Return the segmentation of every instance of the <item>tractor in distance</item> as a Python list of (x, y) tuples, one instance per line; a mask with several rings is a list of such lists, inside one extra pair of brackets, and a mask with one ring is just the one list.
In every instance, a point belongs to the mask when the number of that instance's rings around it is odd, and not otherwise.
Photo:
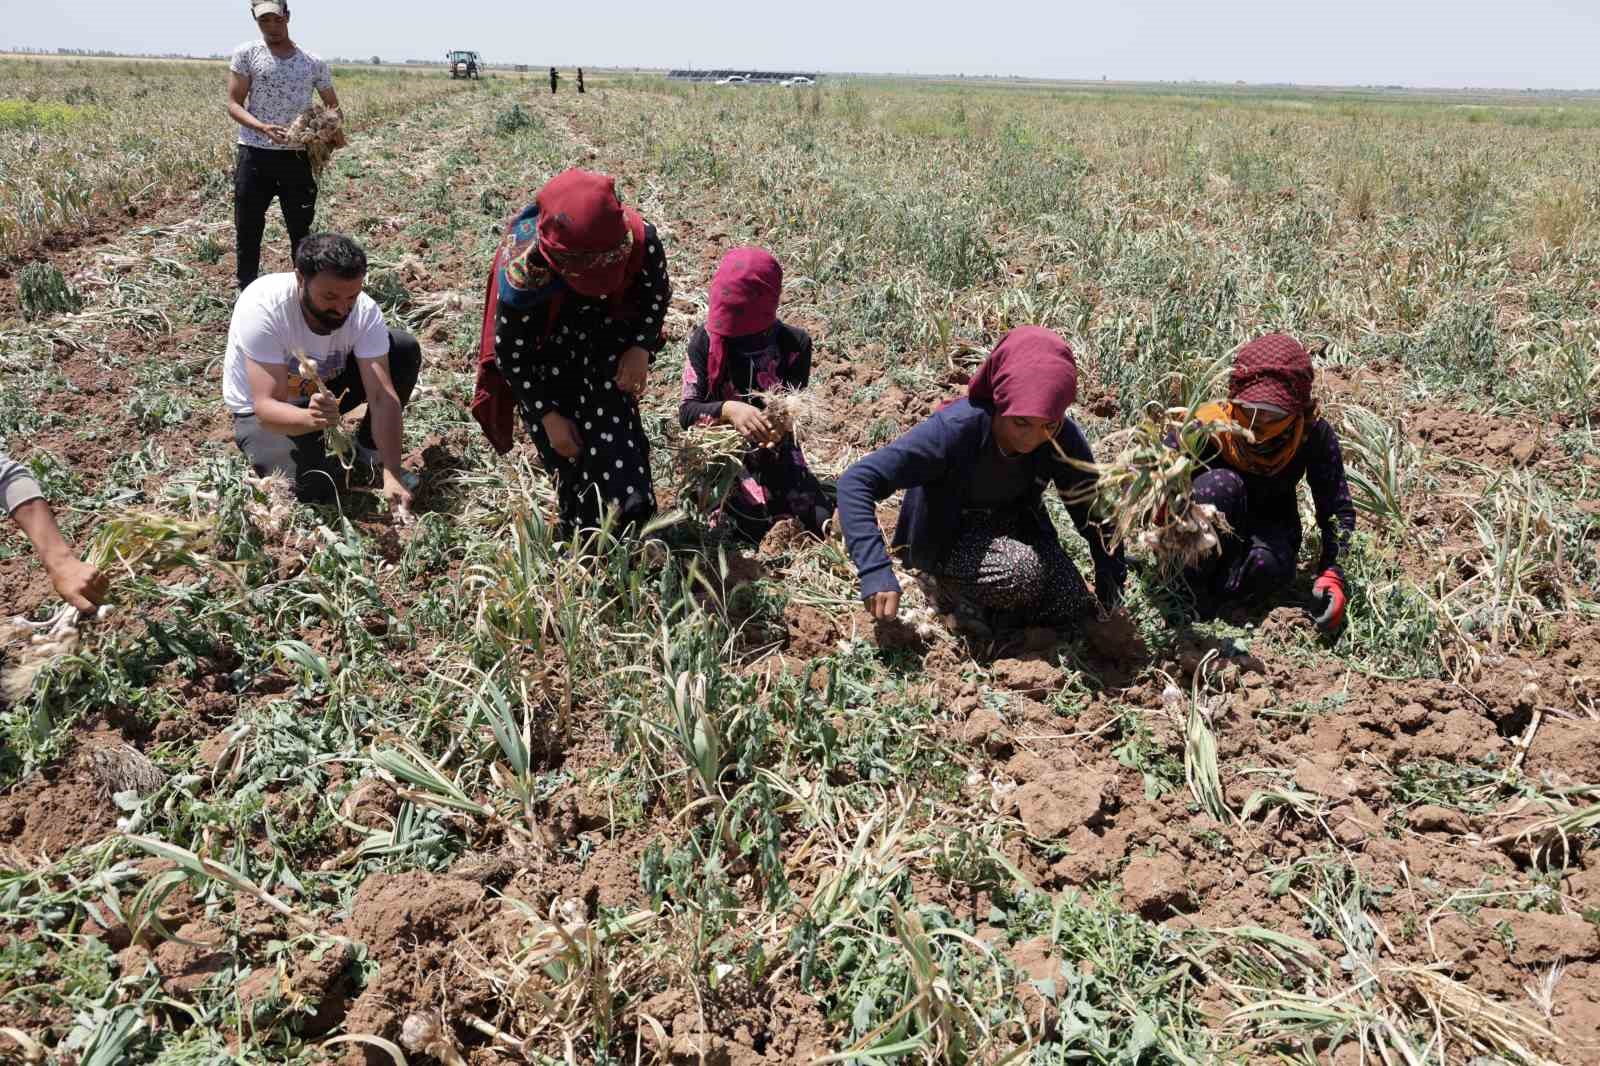
[(448, 68), (452, 79), (464, 78), (479, 79), (481, 62), (479, 54), (474, 51), (456, 50), (447, 53)]

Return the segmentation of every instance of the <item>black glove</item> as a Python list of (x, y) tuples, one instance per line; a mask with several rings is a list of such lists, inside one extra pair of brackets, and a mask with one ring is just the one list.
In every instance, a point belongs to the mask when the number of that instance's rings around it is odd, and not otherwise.
[(1113, 610), (1122, 602), (1127, 571), (1126, 564), (1114, 558), (1107, 558), (1095, 563), (1095, 594), (1102, 610), (1108, 612)]

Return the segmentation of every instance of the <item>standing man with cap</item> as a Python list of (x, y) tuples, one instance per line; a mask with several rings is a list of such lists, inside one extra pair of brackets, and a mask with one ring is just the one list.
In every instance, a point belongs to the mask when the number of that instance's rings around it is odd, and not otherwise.
[(266, 211), (277, 196), (291, 243), (291, 258), (313, 223), (318, 189), (306, 152), (290, 146), (287, 128), (307, 106), (314, 88), (327, 108), (339, 108), (328, 65), (317, 55), (301, 51), (289, 37), (289, 7), (283, 0), (251, 0), (250, 9), (263, 39), (238, 45), (231, 57), (227, 112), (240, 127), (235, 176), (235, 222), (238, 289), (243, 290), (258, 274)]
[(560, 79), (556, 67), (552, 66), (549, 71), (550, 90), (552, 95), (556, 94), (558, 83)]

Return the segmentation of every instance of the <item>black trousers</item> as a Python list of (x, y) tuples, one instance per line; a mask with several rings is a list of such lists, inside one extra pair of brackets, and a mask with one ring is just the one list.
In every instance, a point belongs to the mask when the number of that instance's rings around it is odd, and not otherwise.
[(241, 144), (237, 146), (237, 159), (234, 179), (237, 274), (238, 287), (242, 290), (256, 278), (259, 271), (261, 244), (266, 222), (266, 213), (274, 197), (278, 199), (291, 242), (291, 257), (303, 238), (309, 233), (314, 220), (318, 187), (312, 175), (307, 155), (302, 151), (265, 149)]
[[(292, 480), (296, 497), (304, 503), (329, 503), (348, 487), (347, 474), (337, 458), (327, 452), (324, 434), (320, 431), (289, 437), (264, 429), (253, 415), (233, 415), (235, 440), (258, 476), (282, 473)], [(408, 406), (420, 375), (422, 354), (419, 342), (407, 332), (390, 329), (389, 371), (402, 409)], [(345, 413), (368, 401), (356, 358), (351, 358), (342, 373), (324, 383), (333, 395), (342, 395), (340, 410)], [(370, 410), (363, 418), (355, 435), (358, 445), (374, 448)]]

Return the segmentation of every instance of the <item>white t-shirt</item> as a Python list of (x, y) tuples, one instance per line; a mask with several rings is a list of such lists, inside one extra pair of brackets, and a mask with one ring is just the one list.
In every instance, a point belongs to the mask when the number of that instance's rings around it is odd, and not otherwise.
[(313, 333), (302, 312), (296, 273), (286, 272), (260, 276), (240, 294), (232, 315), (223, 372), (223, 397), (229, 411), (246, 416), (255, 410), (248, 379), (246, 359), (267, 365), (286, 364), (289, 368), (288, 399), (309, 398), (311, 385), (300, 378), (296, 353), (303, 353), (314, 362), (325, 384), (343, 371), (352, 355), (359, 360), (387, 356), (390, 345), (388, 330), (377, 303), (363, 292), (342, 327), (328, 335)]
[[(309, 106), (312, 90), (332, 89), (332, 77), (327, 65), (319, 56), (296, 49), (293, 55), (282, 59), (275, 57), (265, 43), (260, 40), (239, 45), (232, 53), (230, 71), (251, 79), (245, 107), (253, 117), (266, 124), (288, 126)], [(239, 143), (259, 148), (280, 150), (286, 147), (251, 129), (240, 126)]]

